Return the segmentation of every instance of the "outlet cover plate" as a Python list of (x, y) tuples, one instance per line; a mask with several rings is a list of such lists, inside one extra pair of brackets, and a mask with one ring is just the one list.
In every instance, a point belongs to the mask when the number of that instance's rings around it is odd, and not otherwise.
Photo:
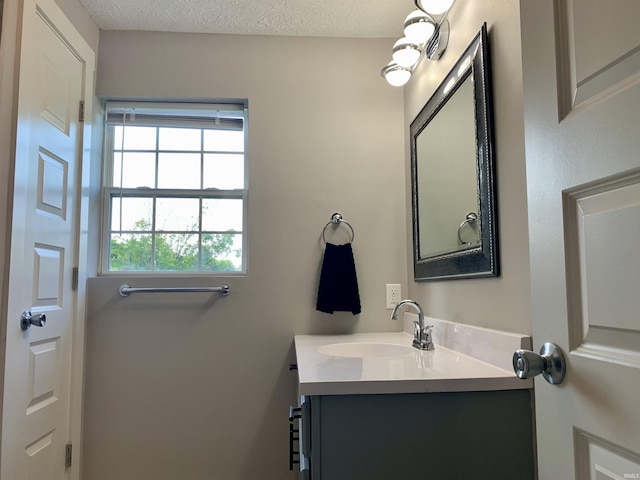
[(386, 309), (393, 309), (401, 300), (401, 284), (386, 284)]

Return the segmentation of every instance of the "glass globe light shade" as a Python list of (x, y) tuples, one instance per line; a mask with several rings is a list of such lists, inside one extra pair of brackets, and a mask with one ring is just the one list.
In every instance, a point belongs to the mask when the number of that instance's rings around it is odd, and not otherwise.
[(455, 0), (415, 0), (417, 6), (424, 11), (429, 13), (438, 15), (442, 14), (448, 10), (453, 4)]
[(382, 69), (381, 73), (388, 83), (393, 86), (402, 86), (406, 84), (411, 76), (411, 71), (392, 62), (386, 66)]
[(421, 10), (415, 10), (406, 17), (404, 24), (404, 33), (405, 37), (419, 44), (426, 44), (435, 31), (435, 26), (431, 18)]
[(401, 38), (394, 44), (392, 57), (394, 62), (401, 67), (410, 67), (416, 64), (420, 58), (422, 52), (420, 46), (414, 42), (406, 38)]

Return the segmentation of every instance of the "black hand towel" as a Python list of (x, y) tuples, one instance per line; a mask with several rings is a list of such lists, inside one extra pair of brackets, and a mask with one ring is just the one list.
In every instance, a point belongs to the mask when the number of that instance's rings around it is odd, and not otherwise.
[(361, 308), (352, 247), (350, 243), (339, 245), (327, 243), (324, 255), (321, 272), (318, 293), (316, 309), (322, 312), (333, 314), (334, 311), (350, 311), (355, 315), (361, 313)]

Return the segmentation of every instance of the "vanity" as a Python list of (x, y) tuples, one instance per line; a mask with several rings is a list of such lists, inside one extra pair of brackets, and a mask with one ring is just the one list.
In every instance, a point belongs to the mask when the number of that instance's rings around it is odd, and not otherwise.
[[(413, 325), (419, 316), (405, 312), (404, 332), (317, 336), (295, 335), (298, 381), (298, 405), (290, 409), (290, 467), (298, 466), (300, 480), (401, 480), (418, 479), (441, 480), (532, 480), (536, 478), (534, 456), (533, 381), (519, 379), (512, 370), (513, 351), (531, 349), (531, 337), (428, 318), (426, 324), (433, 325), (432, 338), (425, 331), (424, 346), (435, 343), (435, 351), (413, 349)], [(486, 23), (410, 125), (414, 281), (436, 281), (500, 276), (499, 264), (491, 74)]]
[(435, 351), (421, 351), (412, 347), (411, 329), (415, 315), (405, 313), (405, 332), (318, 336), (300, 335), (295, 337), (298, 378), (299, 407), (291, 410), (294, 462), (299, 461), (299, 479), (325, 480), (382, 479), (534, 479), (534, 458), (531, 380), (519, 380), (510, 368), (512, 351), (519, 348), (530, 348), (530, 337), (429, 319), (428, 323), (434, 325)]

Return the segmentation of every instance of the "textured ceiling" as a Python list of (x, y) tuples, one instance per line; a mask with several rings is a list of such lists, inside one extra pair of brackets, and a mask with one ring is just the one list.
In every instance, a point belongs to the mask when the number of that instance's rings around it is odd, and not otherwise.
[(407, 14), (415, 8), (412, 0), (80, 0), (99, 27), (106, 30), (139, 30), (206, 33), (345, 37), (400, 37), (402, 30), (402, 23)]

